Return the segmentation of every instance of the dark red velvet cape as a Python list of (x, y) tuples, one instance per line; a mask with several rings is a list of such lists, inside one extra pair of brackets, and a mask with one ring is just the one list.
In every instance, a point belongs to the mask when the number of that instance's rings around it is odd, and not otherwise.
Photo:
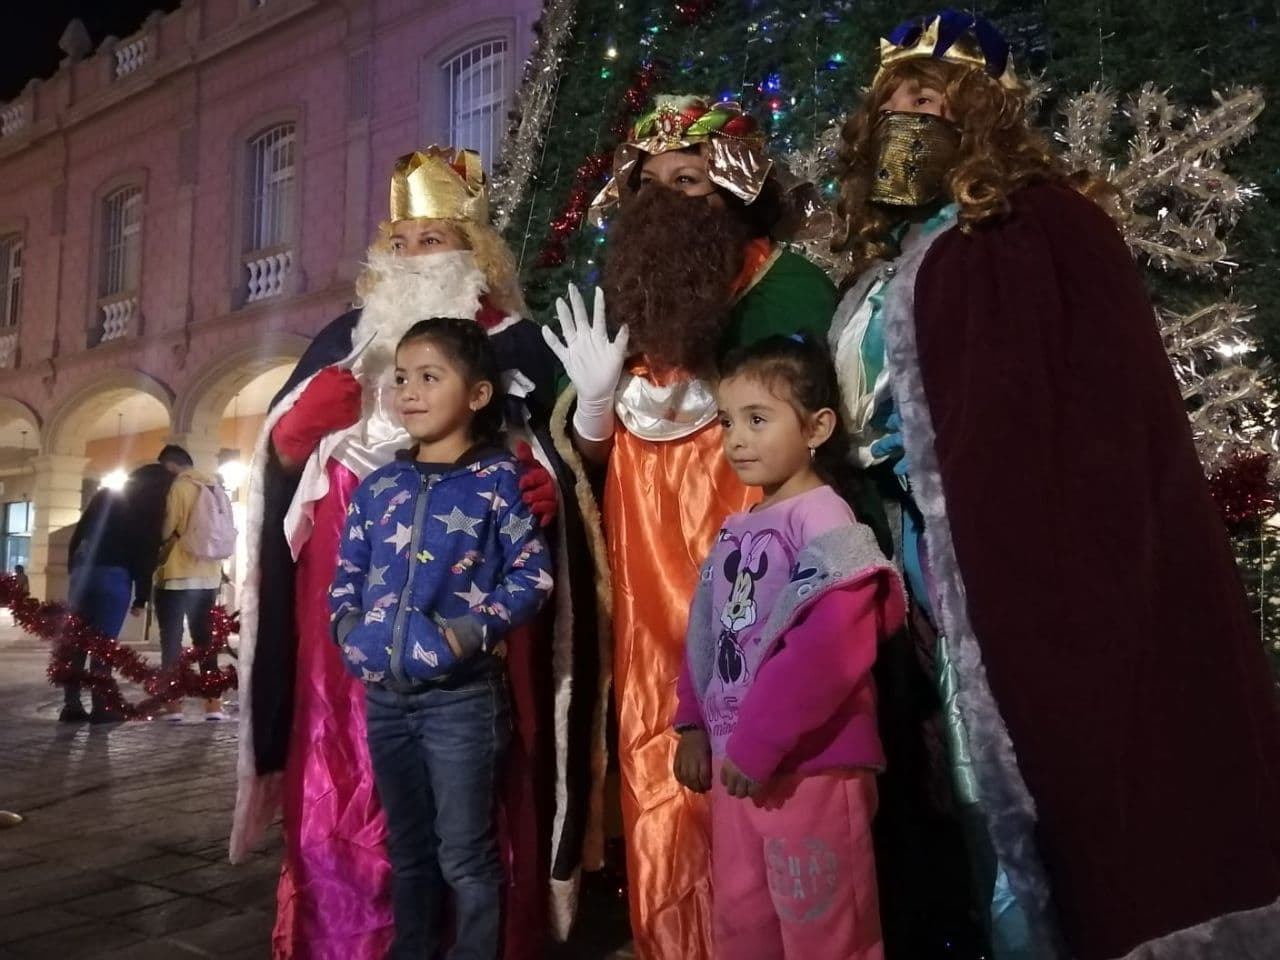
[(966, 235), (957, 228), (937, 240), (916, 276), (916, 318), (920, 365), (935, 428), (942, 483), (972, 626), (1039, 817), (1038, 840), (1069, 947), (1084, 960), (1117, 956), (1145, 940), (1228, 912), (1260, 906), (1280, 896), (1280, 721), (1256, 626), (1249, 617), (1235, 564), (1193, 446), (1184, 410), (1138, 269), (1110, 219), (1095, 204), (1061, 185), (1039, 185), (1017, 192), (1011, 217)]

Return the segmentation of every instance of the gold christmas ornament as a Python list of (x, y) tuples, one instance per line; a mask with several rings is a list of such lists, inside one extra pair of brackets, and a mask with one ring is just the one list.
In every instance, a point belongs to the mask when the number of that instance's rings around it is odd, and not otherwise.
[(390, 218), (392, 222), (415, 219), (463, 220), (488, 224), (486, 180), (480, 156), (475, 151), (431, 145), (424, 151), (417, 151), (400, 157), (396, 162), (390, 185)]
[(873, 133), (873, 141), (878, 153), (875, 176), (871, 185), (869, 200), (874, 203), (902, 207), (919, 207), (933, 202), (943, 196), (947, 175), (955, 161), (960, 142), (960, 134), (955, 125), (938, 116), (920, 113), (889, 112), (881, 115)]

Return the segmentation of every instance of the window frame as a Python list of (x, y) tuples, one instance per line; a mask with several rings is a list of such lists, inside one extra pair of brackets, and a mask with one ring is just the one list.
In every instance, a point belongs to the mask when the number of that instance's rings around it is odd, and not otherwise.
[[(224, 305), (227, 312), (254, 307), (297, 294), (304, 286), (301, 256), (301, 224), (305, 215), (306, 137), (306, 117), (303, 105), (295, 104), (254, 116), (235, 130), (229, 172), (234, 190), (233, 216), (227, 246), (228, 283)], [(273, 130), (292, 125), (292, 181), (291, 208), (284, 221), (284, 227), (274, 236), (282, 241), (275, 247), (249, 249), (256, 239), (254, 221), (257, 181), (255, 166), (254, 145)], [(276, 293), (251, 300), (249, 263), (287, 252), (292, 260), (282, 286)]]
[[(244, 214), (240, 253), (246, 255), (274, 250), (289, 245), (295, 235), (298, 207), (298, 124), (296, 120), (285, 120), (264, 127), (244, 143)], [(289, 155), (286, 166), (268, 163), (287, 151)]]
[[(146, 223), (149, 199), (149, 172), (144, 166), (126, 169), (99, 183), (92, 196), (92, 223), (84, 239), (85, 303), (87, 322), (85, 347), (91, 349), (113, 342), (133, 340), (141, 334), (144, 321), (142, 311), (147, 265), (146, 245), (148, 234)], [(136, 275), (130, 278), (122, 274), (122, 279), (132, 279), (132, 289), (106, 294), (108, 270), (109, 203), (113, 198), (137, 190), (136, 222), (130, 234), (136, 237), (136, 260), (133, 269)], [(106, 338), (107, 306), (133, 300), (127, 327), (123, 333)]]
[(23, 260), (25, 252), (25, 235), (17, 231), (0, 234), (0, 329), (8, 330), (18, 327), (21, 321), (23, 280)]
[(502, 99), (494, 111), (493, 142), (490, 149), (480, 151), (486, 173), (491, 172), (498, 159), (497, 150), (501, 147), (507, 128), (509, 111), (514, 101), (518, 79), (517, 70), (528, 52), (519, 41), (517, 18), (508, 16), (493, 18), (473, 24), (468, 28), (453, 35), (425, 53), (420, 62), (419, 97), (421, 116), (421, 142), (476, 149), (476, 144), (456, 143), (451, 140), (454, 130), (450, 107), (452, 87), (445, 72), (449, 65), (468, 53), (493, 43), (502, 43), (501, 87)]
[[(441, 64), (442, 81), (441, 86), (446, 102), (445, 113), (446, 125), (445, 142), (452, 146), (474, 150), (480, 154), (486, 173), (491, 173), (505, 131), (510, 93), (506, 87), (507, 64), (511, 47), (504, 37), (493, 37), (468, 46)], [(478, 126), (482, 131), (482, 144), (474, 137), (463, 137), (462, 130)], [(497, 90), (492, 86), (495, 75), (497, 79)], [(469, 103), (462, 102), (467, 94), (471, 98)], [(470, 89), (479, 86), (479, 90)]]
[(145, 214), (144, 186), (137, 182), (128, 182), (104, 194), (100, 201), (100, 217), (97, 298), (100, 302), (138, 294), (141, 289), (143, 229)]

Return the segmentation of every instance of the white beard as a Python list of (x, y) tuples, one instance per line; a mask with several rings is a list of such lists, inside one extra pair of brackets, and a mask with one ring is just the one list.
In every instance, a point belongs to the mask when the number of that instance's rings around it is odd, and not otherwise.
[(362, 312), (352, 336), (352, 346), (356, 347), (373, 338), (372, 342), (353, 365), (353, 374), (363, 382), (386, 386), (393, 368), (395, 348), (403, 335), (418, 321), (433, 317), (474, 318), (481, 309), (481, 296), (487, 292), (487, 282), (471, 251), (452, 251), (445, 253), (404, 257), (392, 253), (370, 252), (367, 266), (380, 277), (364, 299)]

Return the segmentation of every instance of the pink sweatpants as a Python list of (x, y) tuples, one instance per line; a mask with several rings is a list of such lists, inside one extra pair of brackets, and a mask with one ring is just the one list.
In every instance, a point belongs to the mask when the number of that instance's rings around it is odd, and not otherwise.
[(728, 796), (720, 782), (717, 764), (711, 801), (715, 955), (718, 960), (883, 960), (871, 825), (877, 803), (876, 778), (871, 770), (777, 778), (757, 798), (745, 800)]

